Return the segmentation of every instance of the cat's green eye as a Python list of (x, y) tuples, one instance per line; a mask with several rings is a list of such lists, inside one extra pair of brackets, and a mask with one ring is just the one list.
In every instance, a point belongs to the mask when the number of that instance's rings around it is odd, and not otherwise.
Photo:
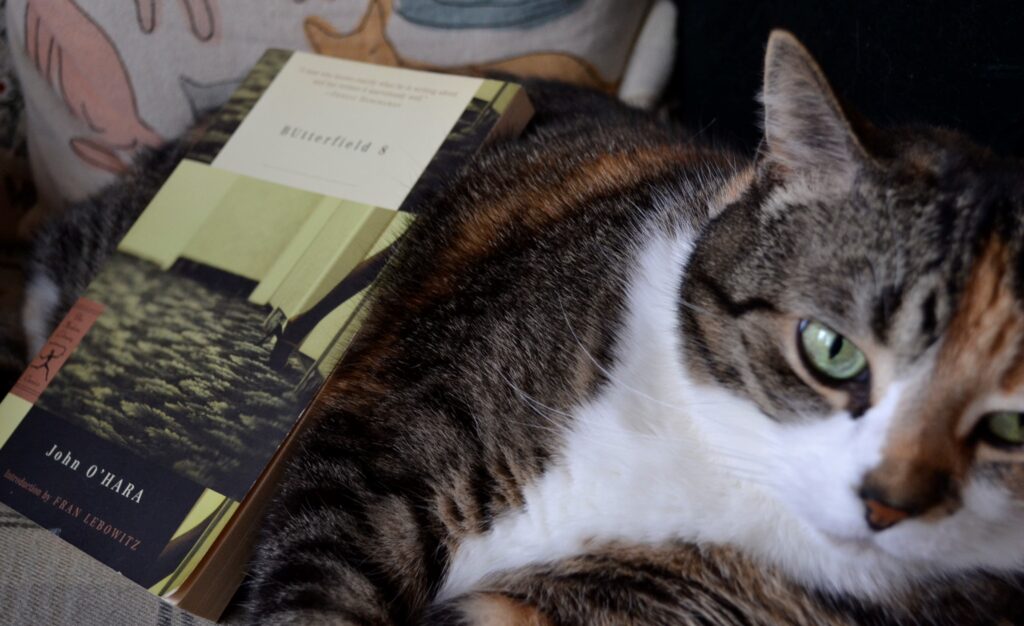
[(805, 361), (810, 368), (829, 379), (842, 382), (857, 378), (867, 370), (867, 359), (863, 352), (850, 341), (826, 325), (812, 320), (802, 320), (799, 326), (799, 342)]
[(1002, 411), (988, 414), (983, 419), (981, 424), (984, 434), (989, 441), (998, 445), (1011, 446), (1017, 446), (1024, 445), (1024, 414), (1017, 412)]

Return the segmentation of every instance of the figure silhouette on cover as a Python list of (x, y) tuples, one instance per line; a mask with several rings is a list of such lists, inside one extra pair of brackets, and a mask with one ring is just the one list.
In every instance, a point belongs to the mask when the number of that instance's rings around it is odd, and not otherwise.
[(364, 260), (322, 298), (308, 310), (290, 319), (282, 319), (281, 315), (270, 317), (265, 325), (266, 332), (263, 342), (273, 336), (277, 338), (269, 358), (269, 366), (276, 370), (283, 370), (288, 359), (298, 348), (310, 333), (328, 314), (371, 284), (385, 264), (393, 251), (393, 245)]
[(40, 355), (37, 359), (42, 359), (42, 363), (29, 365), (35, 369), (41, 369), (45, 370), (45, 380), (49, 381), (51, 377), (50, 364), (53, 360), (61, 357), (66, 353), (66, 349), (61, 346), (57, 346), (61, 349), (60, 353), (56, 353), (55, 348), (51, 346), (49, 353), (44, 355)]

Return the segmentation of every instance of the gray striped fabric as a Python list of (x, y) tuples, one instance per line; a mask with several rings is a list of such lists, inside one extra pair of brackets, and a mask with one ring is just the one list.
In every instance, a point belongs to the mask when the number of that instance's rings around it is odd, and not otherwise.
[[(137, 585), (72, 547), (4, 505), (0, 504), (0, 625), (65, 625), (143, 626), (149, 624), (160, 626), (200, 626), (213, 624), (166, 604)], [(238, 623), (238, 611), (229, 609), (226, 619), (227, 623)]]

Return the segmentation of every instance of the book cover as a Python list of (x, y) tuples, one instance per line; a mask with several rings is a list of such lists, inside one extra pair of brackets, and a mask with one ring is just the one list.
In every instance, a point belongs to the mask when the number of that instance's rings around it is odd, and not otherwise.
[[(157, 595), (179, 600), (197, 566), (206, 565), (238, 523), (254, 485), (261, 479), (355, 333), (366, 292), (412, 219), (419, 199), (496, 133), (521, 130), (530, 112), (520, 87), (499, 81), (375, 66), (297, 52), (269, 50), (177, 167), (0, 407), (0, 500)], [(228, 597), (206, 604), (205, 614), (216, 617)]]

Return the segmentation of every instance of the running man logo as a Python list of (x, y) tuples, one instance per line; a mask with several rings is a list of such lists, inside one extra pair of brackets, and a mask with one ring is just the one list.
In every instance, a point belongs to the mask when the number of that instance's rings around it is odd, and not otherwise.
[(77, 347), (105, 308), (102, 304), (81, 297), (71, 309), (12, 389), (11, 393), (29, 402), (34, 404)]

